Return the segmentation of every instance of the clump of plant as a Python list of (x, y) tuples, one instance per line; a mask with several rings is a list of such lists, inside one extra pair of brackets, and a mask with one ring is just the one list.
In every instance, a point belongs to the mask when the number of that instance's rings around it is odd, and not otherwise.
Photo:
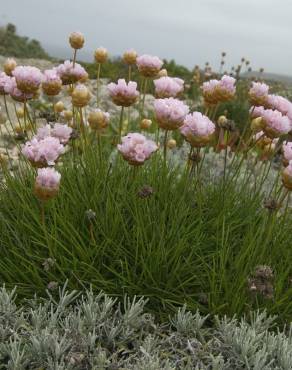
[[(8, 161), (0, 161), (4, 177), (0, 193), (1, 201), (0, 216), (1, 238), (0, 278), (9, 286), (21, 285), (20, 295), (26, 297), (36, 292), (41, 294), (68, 279), (69, 288), (90, 287), (117, 296), (146, 296), (150, 308), (163, 315), (185, 303), (189, 309), (222, 314), (242, 314), (258, 307), (265, 308), (271, 313), (281, 313), (281, 319), (291, 319), (291, 244), (289, 198), (292, 187), (291, 122), (291, 103), (283, 97), (269, 93), (269, 85), (255, 81), (245, 95), (245, 104), (250, 104), (249, 115), (243, 130), (238, 129), (237, 122), (217, 113), (222, 104), (232, 104), (237, 93), (237, 79), (227, 75), (204, 82), (200, 88), (204, 111), (192, 110), (184, 98), (184, 80), (166, 75), (161, 59), (156, 56), (140, 55), (131, 50), (124, 54), (126, 77), (107, 84), (108, 98), (118, 114), (111, 115), (101, 108), (100, 96), (102, 72), (108, 58), (107, 50), (99, 47), (95, 52), (97, 75), (93, 91), (87, 83), (88, 72), (76, 62), (79, 49), (85, 44), (83, 34), (76, 32), (69, 37), (73, 58), (44, 73), (32, 66), (17, 66), (13, 60), (9, 60), (0, 76), (0, 92), (6, 107), (8, 98), (19, 103), (22, 109), (16, 129), (7, 109), (6, 125), (19, 154), (18, 169), (12, 172)], [(38, 99), (41, 90), (50, 107), (46, 125), (40, 127), (33, 115), (32, 102)], [(256, 274), (259, 265), (273, 272), (266, 282)], [(154, 95), (151, 114), (145, 109), (146, 97), (153, 90)], [(59, 97), (61, 90), (70, 97), (70, 110)], [(140, 77), (139, 81), (131, 80), (135, 68)], [(278, 170), (273, 168), (276, 159), (280, 162)]]

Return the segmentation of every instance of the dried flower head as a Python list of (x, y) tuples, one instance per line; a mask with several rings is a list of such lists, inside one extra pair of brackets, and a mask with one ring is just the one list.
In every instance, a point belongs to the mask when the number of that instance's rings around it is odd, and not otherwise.
[(138, 197), (143, 199), (144, 198), (148, 198), (153, 195), (154, 191), (154, 189), (150, 186), (146, 185), (142, 187), (138, 192)]
[(72, 48), (75, 49), (81, 49), (83, 47), (84, 43), (84, 35), (82, 33), (78, 32), (72, 32), (69, 37), (69, 42)]
[(108, 51), (104, 47), (100, 47), (95, 51), (94, 55), (95, 61), (98, 63), (105, 63), (107, 61), (108, 55)]
[(15, 69), (17, 65), (16, 61), (12, 58), (8, 58), (5, 62), (3, 66), (4, 71), (8, 76), (12, 76), (12, 73), (14, 69)]
[(110, 118), (110, 114), (107, 112), (103, 112), (103, 111), (99, 109), (96, 109), (92, 111), (91, 110), (88, 116), (88, 122), (92, 130), (100, 130), (105, 128), (108, 126)]
[(74, 88), (74, 89), (71, 95), (72, 100), (72, 104), (77, 107), (81, 108), (86, 106), (89, 102), (91, 97), (91, 95), (88, 89), (85, 85), (79, 84)]
[(43, 77), (42, 88), (45, 94), (49, 96), (53, 96), (58, 95), (61, 90), (62, 86), (62, 81), (57, 72), (55, 68), (50, 70), (45, 70), (43, 74)]
[(136, 60), (138, 55), (137, 56), (137, 52), (133, 49), (131, 49), (126, 51), (125, 51), (123, 55), (123, 60), (126, 64), (131, 65), (132, 65), (136, 64)]

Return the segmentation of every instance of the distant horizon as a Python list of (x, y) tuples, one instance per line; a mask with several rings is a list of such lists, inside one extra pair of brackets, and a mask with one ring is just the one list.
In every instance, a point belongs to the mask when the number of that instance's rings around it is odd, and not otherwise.
[(202, 66), (208, 61), (215, 70), (219, 70), (222, 50), (227, 53), (227, 70), (239, 64), (242, 56), (250, 60), (252, 69), (257, 72), (262, 66), (267, 72), (292, 77), (292, 49), (288, 47), (292, 30), (290, 19), (292, 12), (292, 2), (285, 0), (279, 0), (276, 7), (273, 0), (201, 0), (183, 0), (179, 3), (175, 0), (149, 0), (145, 1), (123, 0), (85, 0), (81, 3), (68, 0), (53, 0), (40, 4), (39, 0), (11, 0), (0, 5), (0, 24), (12, 23), (16, 25), (19, 34), (37, 39), (52, 56), (70, 58), (71, 52), (67, 39), (71, 31), (81, 31), (85, 36), (85, 48), (79, 52), (80, 60), (92, 61), (93, 50), (100, 46), (106, 47), (113, 56), (122, 55), (123, 51), (130, 48), (136, 49), (139, 54), (147, 53), (168, 60), (174, 59), (176, 63), (192, 69), (196, 64)]

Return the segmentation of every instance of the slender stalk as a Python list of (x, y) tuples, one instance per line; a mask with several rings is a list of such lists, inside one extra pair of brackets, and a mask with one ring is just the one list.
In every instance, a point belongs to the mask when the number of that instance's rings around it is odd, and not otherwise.
[(96, 95), (97, 103), (98, 105), (99, 97), (98, 98), (99, 91), (100, 75), (101, 67), (101, 63), (98, 63), (97, 68), (97, 73), (96, 88)]
[(12, 131), (13, 134), (14, 131), (12, 122), (9, 112), (6, 98), (6, 94), (3, 95), (5, 109), (9, 123), (11, 127)]
[(87, 140), (86, 136), (85, 127), (83, 116), (82, 108), (79, 109), (80, 119), (80, 128), (85, 144), (87, 143)]
[(77, 50), (78, 49), (74, 49), (73, 58), (73, 69), (75, 66), (76, 60)]
[(128, 67), (128, 83), (131, 79), (132, 66), (130, 64)]
[(97, 130), (97, 135), (98, 149), (100, 162), (102, 161), (102, 157), (101, 142), (101, 135), (99, 130)]
[(167, 142), (168, 130), (165, 130), (164, 139), (164, 153), (163, 151), (164, 157), (164, 163), (166, 164), (167, 147)]
[(41, 201), (40, 204), (41, 218), (41, 222), (44, 227), (45, 227), (45, 210), (44, 203), (45, 205), (44, 201)]
[(123, 125), (123, 119), (124, 111), (124, 107), (122, 106), (120, 115), (119, 126), (119, 142), (121, 142), (122, 129)]

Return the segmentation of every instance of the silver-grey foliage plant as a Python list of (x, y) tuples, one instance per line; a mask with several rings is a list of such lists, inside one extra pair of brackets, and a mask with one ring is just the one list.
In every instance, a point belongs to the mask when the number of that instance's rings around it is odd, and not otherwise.
[(16, 290), (8, 291), (4, 286), (0, 290), (0, 369), (18, 370), (29, 369), (65, 370), (78, 369), (112, 370), (117, 369), (141, 370), (208, 369), (213, 370), (228, 369), (232, 370), (241, 369), (267, 370), (272, 369), (292, 370), (292, 331), (288, 328), (283, 331), (272, 330), (275, 318), (267, 316), (265, 312), (252, 313), (249, 319), (224, 318), (215, 317), (213, 326), (207, 323), (209, 316), (203, 316), (198, 312), (194, 313), (188, 312), (184, 306), (167, 323), (161, 324), (156, 323), (153, 316), (145, 312), (146, 299), (131, 299), (125, 297), (123, 304), (103, 293), (95, 294), (90, 290), (82, 294), (75, 291), (67, 292), (66, 285), (60, 290), (57, 298), (48, 292), (48, 299), (35, 298), (20, 305), (16, 305)]

